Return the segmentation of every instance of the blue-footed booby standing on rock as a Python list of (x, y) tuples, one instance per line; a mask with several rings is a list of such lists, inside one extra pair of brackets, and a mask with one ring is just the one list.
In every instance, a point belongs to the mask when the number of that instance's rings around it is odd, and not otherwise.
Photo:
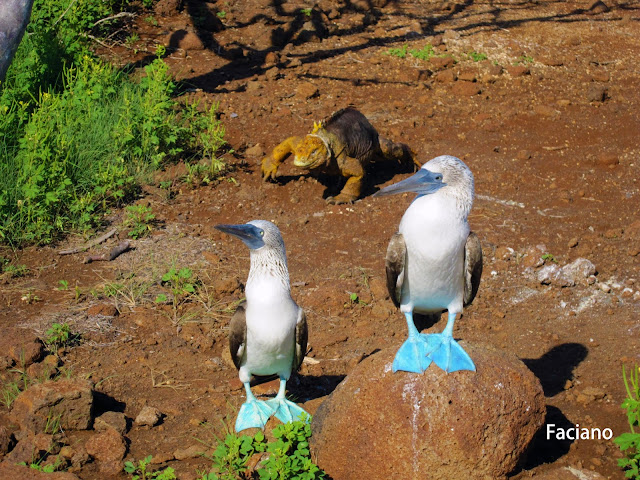
[[(289, 276), (284, 243), (280, 231), (273, 223), (263, 220), (254, 220), (242, 225), (216, 225), (217, 229), (240, 238), (250, 250), (250, 270), (245, 289), (246, 301), (240, 305), (231, 319), (229, 336), (231, 356), (236, 367), (239, 371), (239, 377), (245, 388), (247, 399), (240, 409), (235, 426), (237, 432), (251, 427), (263, 428), (270, 416), (274, 415), (284, 423), (297, 420), (307, 412), (285, 398), (286, 383), (292, 372), (300, 367), (307, 347), (307, 326), (305, 313), (294, 301), (291, 296)], [(257, 400), (250, 389), (250, 380), (252, 375), (262, 376), (276, 374), (280, 377), (280, 387), (276, 398), (265, 402)]]
[[(476, 370), (472, 360), (452, 336), (455, 319), (462, 311), (463, 307), (471, 303), (477, 292), (482, 271), (482, 252), (478, 237), (470, 231), (467, 219), (473, 204), (474, 182), (470, 169), (458, 158), (446, 155), (434, 158), (422, 166), (421, 170), (409, 178), (380, 190), (374, 196), (382, 196), (414, 191), (418, 196), (407, 209), (400, 223), (399, 230), (391, 239), (386, 256), (387, 285), (393, 302), (405, 315), (409, 331), (409, 336), (397, 353), (392, 366), (394, 371), (400, 370), (421, 373), (433, 362), (447, 372), (462, 370)], [(445, 308), (448, 312), (448, 321), (443, 333), (426, 335), (418, 332), (413, 320), (413, 312), (424, 313), (441, 313)]]

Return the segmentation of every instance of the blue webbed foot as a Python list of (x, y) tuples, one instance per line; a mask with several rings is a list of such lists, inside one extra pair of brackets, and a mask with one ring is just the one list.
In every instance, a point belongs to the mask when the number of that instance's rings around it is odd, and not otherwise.
[(476, 371), (475, 365), (469, 356), (464, 350), (450, 335), (444, 334), (431, 334), (427, 336), (427, 356), (439, 367), (448, 373), (460, 370), (465, 370)]
[(253, 399), (243, 403), (238, 414), (235, 426), (236, 433), (245, 429), (252, 428), (263, 428), (269, 419), (274, 413), (274, 408), (267, 402), (257, 400)]
[(393, 373), (399, 370), (417, 373), (422, 373), (428, 368), (432, 361), (427, 355), (427, 347), (426, 336), (422, 334), (410, 335), (408, 339), (402, 344), (395, 357), (392, 366)]
[(306, 411), (294, 403), (284, 398), (277, 397), (267, 402), (274, 411), (275, 416), (283, 423), (288, 423), (300, 420), (304, 417), (309, 423), (311, 416)]

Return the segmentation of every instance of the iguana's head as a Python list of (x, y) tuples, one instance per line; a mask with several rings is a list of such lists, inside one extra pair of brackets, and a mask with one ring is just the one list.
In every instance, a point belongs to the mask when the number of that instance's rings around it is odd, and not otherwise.
[(318, 135), (314, 133), (305, 136), (295, 149), (294, 154), (294, 165), (301, 168), (310, 169), (316, 168), (324, 164), (330, 155), (326, 142)]

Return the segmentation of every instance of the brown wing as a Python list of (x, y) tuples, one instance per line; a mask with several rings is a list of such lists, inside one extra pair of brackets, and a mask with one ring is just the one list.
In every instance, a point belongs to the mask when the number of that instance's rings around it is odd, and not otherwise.
[(307, 350), (308, 336), (308, 329), (305, 312), (301, 307), (299, 310), (299, 316), (296, 327), (295, 334), (295, 340), (296, 342), (293, 363), (293, 371), (299, 370)]
[(402, 287), (404, 279), (406, 256), (406, 246), (402, 234), (396, 232), (391, 239), (388, 247), (385, 261), (386, 271), (387, 287), (391, 298), (395, 306), (399, 308), (400, 304)]
[(231, 319), (230, 323), (229, 344), (231, 357), (236, 368), (239, 369), (245, 352), (246, 342), (246, 301), (243, 301), (238, 307)]
[(471, 304), (477, 293), (479, 287), (483, 265), (483, 258), (481, 244), (479, 239), (475, 233), (470, 232), (465, 245), (465, 255), (464, 272), (465, 276), (464, 291), (464, 305), (465, 307)]

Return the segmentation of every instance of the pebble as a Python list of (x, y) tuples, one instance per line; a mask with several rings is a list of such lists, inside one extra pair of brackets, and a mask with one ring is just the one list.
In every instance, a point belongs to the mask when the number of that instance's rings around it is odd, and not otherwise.
[(530, 75), (530, 68), (525, 66), (519, 65), (515, 66), (507, 66), (506, 68), (508, 73), (513, 77), (520, 77), (528, 75)]
[(264, 150), (261, 145), (258, 143), (253, 146), (249, 148), (245, 151), (245, 155), (252, 157), (261, 157), (265, 154)]
[(456, 76), (452, 69), (447, 69), (449, 70), (444, 70), (437, 73), (435, 76), (436, 81), (440, 82), (441, 83), (451, 83), (455, 81), (456, 80)]
[(567, 243), (568, 248), (573, 248), (577, 246), (579, 242), (579, 241), (578, 237), (574, 237)]
[(300, 97), (304, 99), (309, 99), (319, 95), (319, 90), (317, 86), (310, 82), (302, 82), (296, 89), (296, 96)]
[(452, 90), (452, 94), (460, 96), (472, 96), (477, 95), (481, 93), (481, 89), (477, 83), (473, 82), (466, 81), (456, 82)]
[(621, 294), (622, 298), (631, 298), (634, 294), (633, 289), (627, 287), (625, 288), (624, 288)]
[(162, 416), (162, 414), (157, 408), (149, 406), (145, 406), (138, 415), (135, 419), (135, 424), (143, 426), (150, 426), (152, 427), (158, 424)]
[(595, 84), (591, 84), (587, 90), (586, 95), (587, 101), (592, 102), (604, 102), (607, 97), (607, 88), (601, 85)]
[(605, 293), (609, 293), (611, 291), (611, 287), (607, 284), (605, 283), (601, 283), (600, 285), (600, 289)]

